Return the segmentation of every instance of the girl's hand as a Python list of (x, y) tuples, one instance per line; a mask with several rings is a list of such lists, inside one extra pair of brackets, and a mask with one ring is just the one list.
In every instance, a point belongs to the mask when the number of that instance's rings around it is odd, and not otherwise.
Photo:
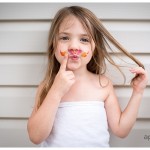
[(141, 67), (137, 67), (135, 68), (131, 68), (130, 71), (131, 73), (135, 73), (135, 77), (133, 79), (131, 85), (132, 83), (133, 90), (135, 90), (137, 92), (143, 92), (148, 82), (148, 75), (147, 71), (146, 71)]
[(66, 93), (68, 92), (71, 87), (75, 82), (75, 77), (73, 72), (72, 71), (68, 71), (66, 70), (68, 58), (68, 55), (65, 55), (64, 59), (61, 64), (59, 71), (56, 76), (54, 81), (53, 86), (54, 87), (56, 92), (60, 95), (59, 96), (63, 97), (65, 94)]

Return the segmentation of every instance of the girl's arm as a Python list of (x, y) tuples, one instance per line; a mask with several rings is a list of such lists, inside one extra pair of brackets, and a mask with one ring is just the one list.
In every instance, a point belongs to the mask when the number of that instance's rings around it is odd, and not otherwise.
[(42, 104), (37, 111), (36, 105), (37, 107), (37, 102), (39, 98), (39, 92), (40, 92), (43, 85), (41, 84), (39, 87), (37, 92), (35, 105), (32, 113), (31, 116), (28, 121), (28, 126), (27, 126), (30, 139), (33, 143), (38, 144), (39, 144), (48, 137), (51, 131), (54, 121), (57, 110), (62, 97), (70, 88), (74, 83), (75, 82), (74, 75), (72, 71), (66, 71), (67, 59), (68, 59), (67, 56), (66, 56), (62, 63), (59, 71), (55, 78), (54, 82), (52, 86)]
[(115, 93), (113, 88), (112, 84), (109, 85), (110, 91), (110, 93), (108, 97), (105, 102), (105, 106), (108, 119), (108, 123), (111, 129), (114, 134), (120, 137), (124, 137), (127, 136), (134, 124), (135, 123), (139, 108), (142, 98), (144, 90), (148, 82), (148, 75), (146, 71), (142, 68), (140, 67), (136, 67), (138, 68), (130, 69), (131, 72), (136, 74), (136, 79), (135, 77), (132, 83), (133, 90), (132, 95), (128, 104), (123, 112), (122, 113)]
[(37, 107), (37, 101), (39, 98), (39, 92), (41, 91), (42, 85), (43, 84), (41, 84), (38, 89), (36, 97), (36, 103), (32, 113), (28, 121), (28, 123), (27, 127), (29, 136), (31, 141), (35, 144), (39, 144), (49, 135), (52, 128), (52, 127), (56, 113), (57, 109), (61, 99), (57, 94), (57, 93), (52, 87), (51, 89), (48, 93), (45, 99), (39, 109), (37, 111), (36, 105)]

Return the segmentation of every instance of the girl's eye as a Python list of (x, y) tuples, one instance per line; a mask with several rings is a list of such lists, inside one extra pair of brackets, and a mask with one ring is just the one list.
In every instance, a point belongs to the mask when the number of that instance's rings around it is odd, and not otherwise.
[(81, 38), (80, 41), (85, 42), (89, 42), (89, 39), (87, 38)]
[(65, 36), (61, 37), (60, 36), (60, 40), (69, 40), (69, 37)]

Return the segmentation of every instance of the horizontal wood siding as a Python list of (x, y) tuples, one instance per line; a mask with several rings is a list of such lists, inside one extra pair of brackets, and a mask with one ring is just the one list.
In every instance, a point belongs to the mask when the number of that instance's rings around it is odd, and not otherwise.
[[(28, 147), (37, 146), (30, 142), (27, 132), (27, 120), (31, 113), (34, 103), (35, 96), (38, 85), (44, 76), (47, 62), (46, 53), (48, 42), (48, 34), (51, 22), (57, 10), (65, 6), (78, 5), (86, 7), (95, 13), (102, 21), (105, 26), (121, 44), (144, 64), (150, 79), (150, 41), (149, 43), (150, 35), (150, 3), (67, 3), (0, 3), (0, 105), (0, 147)], [(127, 138), (123, 139), (117, 138), (112, 133), (110, 143), (112, 147), (150, 147), (150, 139), (148, 140), (150, 136), (150, 108), (149, 110), (150, 102), (150, 81), (145, 91), (136, 122), (131, 132)], [(128, 102), (132, 92), (130, 85), (130, 81), (133, 76), (128, 70), (130, 65), (126, 63), (127, 67), (122, 68), (127, 77), (127, 82), (124, 84), (121, 76), (119, 76), (118, 71), (110, 65), (108, 65), (107, 75), (111, 77), (114, 83), (119, 102), (123, 111)], [(126, 62), (134, 63), (129, 60), (130, 59), (125, 58)], [(121, 61), (113, 56), (116, 61)], [(118, 83), (118, 76), (120, 80)]]

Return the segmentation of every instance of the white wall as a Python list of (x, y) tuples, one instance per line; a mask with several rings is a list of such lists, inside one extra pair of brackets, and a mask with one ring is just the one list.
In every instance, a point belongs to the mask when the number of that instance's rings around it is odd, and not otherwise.
[[(47, 48), (48, 32), (51, 22), (57, 10), (62, 7), (67, 5), (71, 5), (73, 4), (47, 3), (29, 3), (22, 4), (12, 3), (1, 3), (0, 6), (0, 147), (21, 147), (36, 146), (29, 141), (26, 127), (28, 118), (32, 110), (37, 86), (41, 80), (45, 70), (45, 53)], [(94, 12), (99, 18), (101, 18), (104, 24), (111, 33), (117, 38), (120, 43), (144, 63), (150, 75), (150, 8), (150, 3), (127, 3), (123, 4), (115, 3), (81, 3), (83, 4), (75, 3), (75, 5), (80, 5), (88, 8)], [(150, 137), (150, 82), (149, 82), (143, 98), (136, 123), (128, 137), (124, 139), (120, 139), (112, 135), (110, 142), (111, 146), (134, 147), (150, 147), (150, 139), (148, 141), (148, 135)], [(115, 80), (116, 76), (114, 75), (113, 77), (116, 90), (122, 110), (128, 102), (131, 93), (131, 89), (129, 85), (129, 78), (126, 85), (122, 85)], [(125, 70), (126, 74), (129, 74), (127, 70)], [(131, 75), (127, 76), (131, 79)]]

